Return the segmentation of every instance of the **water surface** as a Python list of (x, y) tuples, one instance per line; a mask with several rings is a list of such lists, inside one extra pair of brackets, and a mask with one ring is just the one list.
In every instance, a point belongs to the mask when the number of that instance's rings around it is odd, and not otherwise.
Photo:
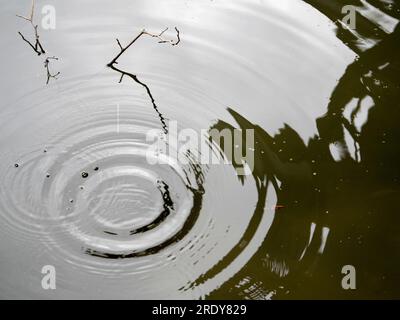
[[(1, 101), (0, 168), (0, 296), (4, 298), (193, 299), (398, 298), (399, 260), (398, 204), (399, 184), (398, 151), (399, 51), (398, 6), (387, 1), (353, 1), (358, 11), (356, 33), (340, 26), (342, 1), (246, 1), (84, 1), (47, 2), (56, 8), (57, 20), (56, 30), (38, 30), (46, 54), (38, 56), (16, 32), (32, 37), (32, 27), (14, 14), (28, 14), (30, 3), (22, 1), (3, 3), (0, 22), (3, 41)], [(246, 177), (236, 175), (241, 164), (224, 165), (202, 164), (196, 156), (198, 150), (189, 148), (184, 165), (168, 155), (154, 153), (155, 158), (163, 157), (165, 164), (151, 165), (146, 157), (149, 144), (145, 135), (152, 129), (160, 130), (162, 139), (173, 134), (172, 121), (177, 122), (177, 130), (255, 130), (254, 171)], [(144, 29), (157, 34), (167, 27), (164, 37), (176, 41), (175, 27), (179, 30), (180, 42), (175, 47), (147, 36), (139, 39), (122, 55), (114, 69), (106, 66), (120, 51), (116, 37), (124, 47)], [(57, 290), (42, 290), (40, 270), (44, 265), (53, 265), (57, 272)], [(357, 271), (357, 290), (342, 290), (343, 265), (354, 265)], [(49, 66), (58, 79), (48, 78), (43, 63), (44, 56), (56, 56)], [(211, 142), (208, 146), (215, 153), (221, 146)], [(46, 3), (37, 0), (37, 9)]]

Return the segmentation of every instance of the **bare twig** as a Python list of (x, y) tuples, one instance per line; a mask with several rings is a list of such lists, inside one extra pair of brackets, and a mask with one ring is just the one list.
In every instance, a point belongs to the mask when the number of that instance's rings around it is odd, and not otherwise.
[(50, 60), (58, 60), (58, 58), (53, 56), (54, 57), (47, 57), (44, 63), (47, 73), (47, 79), (46, 84), (48, 84), (51, 78), (57, 79), (57, 77), (60, 73), (61, 72), (54, 73), (56, 74), (51, 74), (49, 67)]
[(123, 47), (122, 46), (119, 40), (120, 39), (116, 39), (118, 45), (120, 49), (119, 55), (118, 53), (113, 59), (112, 59), (110, 63), (107, 64), (108, 67), (110, 67), (115, 64), (117, 64), (117, 61), (120, 56), (134, 43), (145, 33), (145, 30), (142, 30), (125, 48)]
[(123, 48), (119, 40), (120, 39), (116, 39), (117, 42), (119, 47), (120, 47), (120, 48), (122, 52)]
[(180, 34), (179, 30), (175, 27), (175, 31), (177, 32), (177, 39), (176, 41), (172, 40), (168, 40), (163, 38), (162, 36), (168, 29), (169, 28), (164, 29), (161, 33), (157, 34), (152, 34), (146, 31), (144, 31), (145, 34), (155, 38), (159, 39), (159, 43), (169, 43), (174, 46), (178, 44), (179, 44), (180, 40)]
[[(32, 0), (31, 10), (29, 16), (27, 17), (20, 15), (16, 15), (16, 16), (29, 22), (32, 26), (35, 38), (34, 44), (27, 39), (26, 40), (25, 36), (20, 32), (17, 33), (21, 36), (22, 40), (26, 42), (39, 56), (46, 53), (40, 41), (40, 39), (38, 31), (38, 25), (34, 23), (35, 0)], [(47, 72), (47, 79), (46, 84), (48, 84), (51, 78), (55, 78), (61, 73), (59, 72), (55, 73), (57, 74), (52, 74), (50, 71), (49, 65), (51, 60), (57, 60), (59, 59), (53, 56), (54, 57), (46, 57), (44, 64), (45, 67)]]
[(33, 19), (34, 11), (35, 4), (34, 0), (32, 0), (31, 6), (31, 10), (29, 18), (27, 17), (25, 17), (21, 15), (16, 15), (19, 17), (31, 22), (32, 23), (33, 23)]
[(154, 34), (147, 32), (144, 28), (127, 46), (123, 47), (118, 39), (116, 39), (118, 45), (121, 51), (106, 65), (113, 70), (121, 74), (119, 81), (120, 84), (125, 76), (128, 76), (143, 87), (145, 88), (146, 92), (150, 99), (154, 109), (159, 117), (165, 134), (169, 133), (168, 132), (167, 124), (166, 124), (164, 116), (161, 114), (153, 96), (149, 87), (144, 83), (138, 79), (136, 75), (116, 67), (119, 57), (137, 41), (141, 36), (146, 35), (159, 39), (159, 43), (168, 43), (175, 47), (180, 41), (180, 34), (179, 30), (175, 27), (177, 35), (177, 39), (176, 41), (163, 38), (163, 34), (169, 29), (167, 28), (158, 34)]
[(16, 15), (16, 16), (25, 20), (29, 22), (32, 26), (34, 32), (35, 38), (35, 44), (33, 45), (30, 41), (25, 38), (21, 32), (18, 32), (24, 41), (28, 43), (33, 50), (39, 55), (46, 53), (42, 46), (39, 39), (38, 29), (38, 25), (35, 24), (33, 20), (34, 16), (34, 12), (35, 4), (34, 0), (32, 0), (31, 12), (30, 13), (29, 17), (27, 17), (20, 15)]
[(106, 65), (111, 68), (111, 65), (116, 64), (119, 57), (133, 44), (141, 37), (144, 35), (146, 35), (159, 39), (159, 43), (169, 43), (174, 46), (176, 46), (180, 41), (180, 34), (179, 30), (175, 26), (175, 29), (177, 33), (177, 41), (164, 39), (162, 35), (169, 29), (167, 28), (160, 33), (158, 34), (153, 34), (149, 32), (148, 32), (144, 29), (125, 47), (122, 46), (119, 40), (120, 39), (116, 39), (118, 45), (120, 49), (120, 52), (113, 58), (111, 62)]
[(41, 53), (36, 51), (38, 50), (32, 45), (30, 41), (25, 38), (21, 32), (18, 32), (18, 33), (24, 41), (28, 43), (28, 45), (30, 45), (35, 52), (38, 53), (39, 56)]

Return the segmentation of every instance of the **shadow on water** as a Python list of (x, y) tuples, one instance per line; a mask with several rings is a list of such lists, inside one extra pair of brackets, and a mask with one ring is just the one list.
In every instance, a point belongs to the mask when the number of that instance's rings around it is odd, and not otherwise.
[[(316, 120), (319, 135), (310, 139), (306, 145), (294, 129), (286, 124), (276, 135), (272, 136), (231, 109), (227, 109), (242, 130), (253, 129), (255, 133), (255, 163), (253, 176), (258, 187), (259, 198), (256, 210), (263, 211), (265, 203), (266, 185), (261, 183), (267, 179), (272, 182), (277, 194), (277, 204), (274, 221), (266, 237), (257, 252), (242, 270), (218, 289), (211, 293), (208, 298), (217, 299), (314, 298), (399, 298), (400, 264), (400, 223), (398, 200), (400, 193), (400, 153), (398, 147), (400, 136), (399, 118), (400, 54), (400, 28), (398, 24), (391, 33), (378, 28), (375, 21), (369, 20), (358, 14), (357, 37), (342, 28), (338, 28), (337, 37), (358, 54), (358, 58), (348, 67), (332, 93), (326, 114)], [(315, 1), (307, 1), (335, 22), (342, 18), (343, 1)], [(344, 265), (353, 265), (357, 272), (357, 290), (343, 290), (341, 283), (343, 276), (341, 270)], [(400, 18), (399, 8), (394, 3), (389, 6), (383, 1), (368, 1), (371, 5), (396, 19)], [(364, 50), (359, 48), (360, 41), (373, 38), (376, 45)], [(212, 128), (234, 130), (234, 126), (219, 120)], [(349, 1), (359, 9), (363, 4), (359, 1)]]

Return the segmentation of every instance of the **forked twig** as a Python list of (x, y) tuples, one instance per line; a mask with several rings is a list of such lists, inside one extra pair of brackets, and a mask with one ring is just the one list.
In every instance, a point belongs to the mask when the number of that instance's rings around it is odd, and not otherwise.
[[(35, 38), (34, 45), (32, 42), (25, 38), (25, 36), (20, 32), (17, 33), (21, 36), (22, 40), (26, 42), (38, 55), (39, 56), (46, 53), (40, 41), (40, 39), (38, 31), (38, 25), (34, 23), (35, 0), (32, 0), (31, 10), (29, 16), (27, 17), (20, 15), (17, 14), (16, 16), (29, 22), (31, 25), (33, 29)], [(61, 73), (59, 72), (55, 73), (57, 74), (53, 74), (50, 72), (49, 63), (50, 65), (50, 60), (58, 60), (58, 58), (53, 56), (54, 57), (46, 57), (44, 64), (47, 74), (47, 79), (46, 84), (48, 84), (51, 78), (55, 78)]]
[(51, 74), (49, 67), (50, 60), (58, 60), (58, 58), (53, 56), (51, 57), (47, 57), (44, 63), (46, 69), (47, 75), (47, 79), (46, 84), (48, 84), (51, 78), (57, 79), (57, 77), (60, 73), (61, 72), (54, 73), (56, 74)]
[(167, 28), (160, 33), (158, 34), (153, 34), (149, 32), (144, 29), (125, 47), (122, 46), (118, 38), (116, 40), (118, 45), (120, 49), (120, 52), (112, 59), (110, 63), (107, 64), (108, 67), (110, 67), (114, 64), (117, 64), (117, 61), (120, 56), (134, 43), (141, 37), (144, 35), (146, 35), (159, 39), (159, 43), (169, 43), (174, 46), (175, 46), (180, 43), (180, 31), (175, 26), (175, 29), (177, 33), (177, 41), (164, 39), (162, 35), (169, 29)]
[(35, 4), (34, 0), (32, 0), (31, 9), (31, 10), (29, 18), (25, 17), (21, 15), (16, 15), (19, 17), (31, 22), (32, 24), (33, 22), (34, 10)]
[(169, 29), (167, 28), (158, 34), (153, 34), (148, 32), (144, 29), (127, 45), (124, 48), (118, 38), (116, 40), (118, 45), (121, 51), (106, 65), (113, 70), (119, 72), (121, 75), (119, 81), (120, 84), (125, 76), (128, 76), (143, 87), (145, 88), (146, 92), (150, 99), (154, 109), (158, 115), (163, 128), (165, 135), (168, 131), (164, 116), (160, 112), (153, 96), (150, 89), (146, 84), (139, 80), (137, 76), (129, 72), (123, 70), (116, 67), (119, 57), (133, 44), (141, 37), (144, 35), (147, 35), (158, 39), (160, 43), (168, 43), (174, 46), (178, 45), (180, 41), (180, 34), (179, 30), (175, 26), (175, 30), (177, 34), (177, 39), (176, 41), (163, 38), (163, 34)]
[(161, 32), (162, 33), (156, 34), (152, 34), (146, 31), (144, 31), (145, 34), (155, 38), (159, 39), (159, 43), (169, 43), (173, 46), (175, 46), (179, 44), (180, 40), (180, 33), (179, 31), (175, 26), (175, 30), (177, 34), (177, 39), (176, 41), (172, 40), (167, 40), (163, 38), (162, 39), (162, 35), (168, 30), (168, 27)]
[(35, 1), (33, 0), (32, 1), (31, 9), (29, 17), (22, 16), (17, 14), (16, 16), (30, 22), (34, 31), (35, 39), (35, 43), (33, 44), (28, 40), (25, 38), (21, 32), (18, 32), (18, 33), (24, 41), (28, 43), (33, 50), (39, 55), (44, 54), (45, 52), (40, 42), (38, 31), (38, 25), (35, 24), (33, 20), (34, 17)]

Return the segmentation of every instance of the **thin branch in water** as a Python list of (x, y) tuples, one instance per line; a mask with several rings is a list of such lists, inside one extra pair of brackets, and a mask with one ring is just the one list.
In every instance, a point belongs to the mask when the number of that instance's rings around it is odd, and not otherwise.
[(158, 39), (160, 43), (168, 43), (175, 47), (180, 41), (180, 34), (179, 29), (175, 27), (177, 35), (177, 40), (170, 40), (163, 38), (163, 34), (169, 29), (167, 28), (158, 34), (154, 34), (147, 32), (144, 28), (127, 46), (123, 47), (118, 39), (116, 39), (118, 45), (121, 51), (106, 65), (113, 70), (121, 74), (119, 81), (120, 84), (122, 81), (124, 76), (128, 76), (137, 83), (144, 87), (148, 96), (150, 99), (154, 109), (160, 119), (164, 133), (167, 134), (168, 130), (166, 122), (164, 116), (160, 112), (153, 96), (149, 87), (144, 83), (138, 79), (136, 75), (118, 68), (114, 65), (118, 64), (118, 60), (121, 55), (135, 43), (138, 39), (144, 35), (147, 35)]
[(38, 31), (38, 25), (35, 24), (33, 20), (34, 16), (35, 1), (33, 0), (32, 0), (32, 4), (31, 9), (29, 16), (30, 17), (26, 17), (21, 15), (16, 15), (16, 16), (29, 22), (30, 22), (31, 25), (33, 29), (35, 37), (35, 44), (33, 45), (30, 41), (25, 38), (21, 32), (18, 32), (24, 41), (28, 43), (30, 46), (38, 55), (45, 54), (45, 50), (43, 48), (42, 44), (40, 43)]
[(116, 39), (116, 40), (118, 44), (118, 47), (119, 45), (121, 52), (123, 49), (123, 48), (119, 40), (120, 39)]
[(26, 20), (31, 22), (32, 24), (33, 22), (34, 10), (35, 4), (34, 0), (32, 0), (31, 6), (31, 10), (30, 13), (29, 18), (21, 15), (18, 15), (16, 16)]
[(39, 51), (38, 53), (35, 47), (34, 47), (30, 41), (25, 38), (21, 32), (18, 32), (18, 33), (24, 41), (28, 43), (28, 45), (30, 45), (33, 50), (39, 55), (41, 54)]
[[(46, 53), (40, 41), (40, 39), (38, 29), (38, 25), (34, 23), (35, 0), (32, 0), (31, 10), (29, 16), (26, 17), (21, 15), (16, 15), (16, 16), (29, 22), (32, 26), (35, 38), (35, 40), (34, 45), (32, 42), (25, 38), (25, 36), (20, 32), (17, 33), (21, 36), (22, 40), (26, 42), (39, 56)], [(58, 72), (54, 74), (51, 73), (49, 65), (51, 60), (58, 60), (58, 58), (54, 56), (50, 57), (46, 57), (44, 64), (47, 74), (47, 79), (46, 84), (48, 84), (51, 78), (52, 78), (56, 79), (60, 72)]]
[(47, 73), (47, 79), (46, 84), (48, 84), (51, 78), (57, 79), (57, 77), (60, 73), (61, 72), (54, 73), (56, 74), (51, 74), (49, 67), (50, 60), (58, 60), (58, 58), (53, 56), (54, 57), (47, 57), (44, 63)]
[(176, 26), (175, 29), (175, 30), (177, 34), (177, 40), (173, 45), (175, 46), (179, 44), (181, 40), (180, 37), (180, 32), (177, 28)]
[(177, 40), (171, 40), (165, 39), (161, 36), (168, 30), (168, 28), (164, 29), (161, 33), (157, 34), (153, 34), (146, 31), (143, 33), (159, 40), (159, 43), (169, 43), (174, 46), (176, 46), (180, 41), (180, 34), (179, 30), (175, 27), (175, 30), (177, 34)]
[(120, 52), (106, 65), (109, 67), (110, 67), (115, 64), (119, 64), (118, 63), (117, 61), (120, 56), (134, 43), (143, 35), (145, 31), (143, 30), (125, 47), (123, 47), (120, 42), (119, 39), (116, 39), (118, 45), (120, 49)]

